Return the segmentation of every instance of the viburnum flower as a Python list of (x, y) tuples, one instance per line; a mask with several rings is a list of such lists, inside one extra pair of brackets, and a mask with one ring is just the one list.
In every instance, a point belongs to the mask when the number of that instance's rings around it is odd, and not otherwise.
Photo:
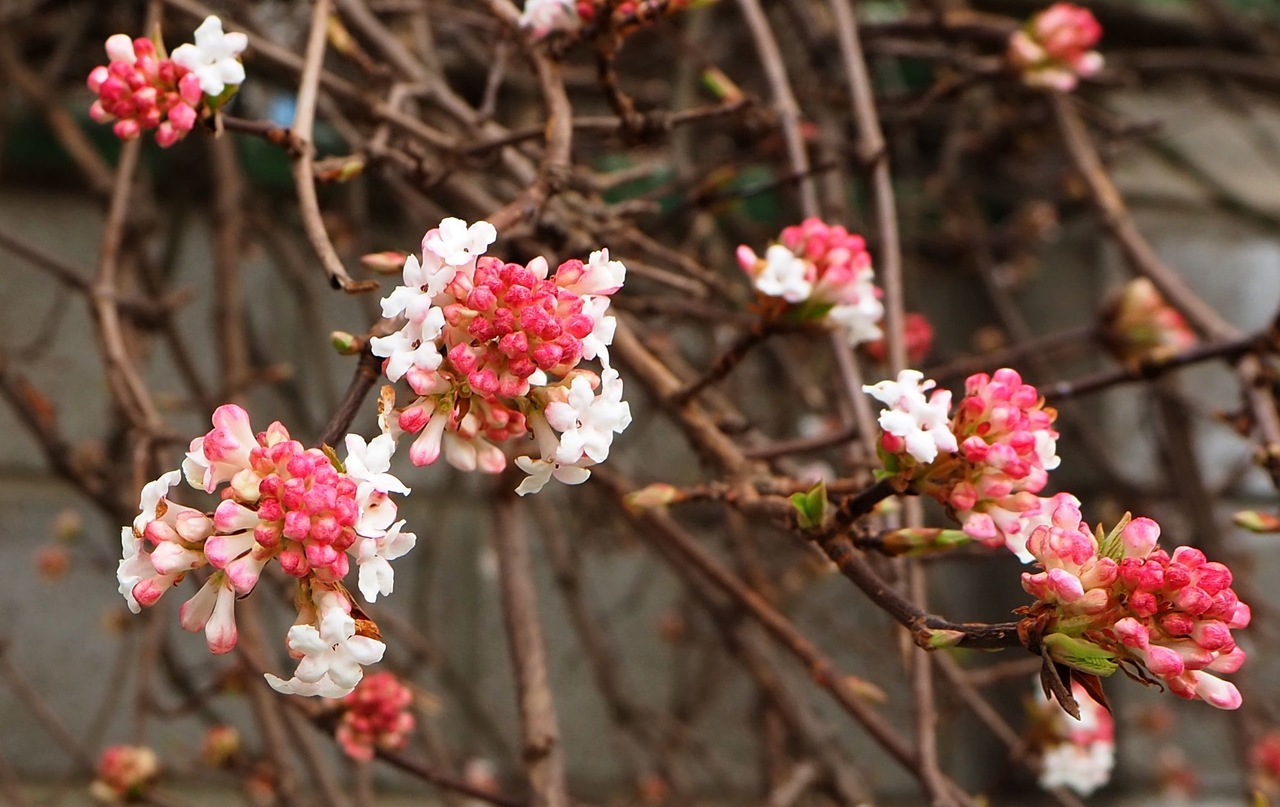
[(124, 34), (115, 34), (106, 41), (109, 65), (94, 67), (87, 79), (88, 86), (98, 97), (89, 110), (92, 119), (100, 123), (114, 122), (113, 133), (122, 140), (136, 139), (144, 130), (155, 130), (156, 143), (166, 148), (183, 138), (194, 126), (203, 97), (197, 77), (171, 59), (161, 58), (154, 42), (145, 38), (132, 39)]
[[(923, 313), (909, 312), (904, 317), (904, 331), (907, 359), (910, 364), (918, 365), (928, 356), (933, 344), (934, 330), (929, 320)], [(884, 362), (887, 354), (887, 346), (883, 337), (863, 344), (862, 348), (868, 356), (879, 362)]]
[[(533, 431), (541, 457), (517, 460), (539, 482), (520, 485), (523, 494), (540, 488), (551, 477), (575, 484), (587, 478), (586, 466), (605, 459), (614, 434), (622, 431), (630, 421), (629, 406), (621, 400), (623, 382), (609, 365), (608, 346), (612, 341), (617, 322), (608, 313), (610, 298), (625, 282), (625, 266), (600, 249), (586, 260), (567, 260), (553, 272), (541, 256), (522, 266), (484, 254), (497, 234), (488, 222), (467, 223), (451, 217), (424, 235), (421, 260), (411, 255), (404, 264), (403, 283), (382, 300), (383, 315), (405, 320), (397, 333), (371, 339), (371, 352), (386, 359), (383, 370), (392, 382), (404, 379), (418, 397), (396, 409), (393, 394), (384, 392), (380, 422), (385, 433), (396, 439), (405, 434), (415, 435), (408, 452), (415, 465), (430, 465), (442, 456), (456, 468), (497, 473), (506, 467), (507, 457), (499, 445)], [(601, 377), (578, 366), (584, 359), (601, 362)]]
[(521, 27), (529, 29), (534, 40), (543, 39), (553, 32), (561, 31), (570, 32), (578, 30), (582, 25), (583, 21), (578, 12), (579, 3), (574, 0), (526, 0), (520, 18)]
[(1032, 722), (1032, 745), (1038, 754), (1040, 770), (1039, 785), (1047, 790), (1066, 786), (1082, 796), (1088, 796), (1109, 782), (1115, 761), (1114, 721), (1108, 709), (1094, 700), (1079, 682), (1074, 683), (1072, 691), (1080, 710), (1080, 719), (1071, 718), (1059, 705), (1045, 697), (1042, 687), (1036, 682)]
[(1031, 86), (1050, 88), (1065, 92), (1074, 90), (1079, 77), (1091, 76), (1102, 70), (1103, 56), (1091, 48), (1100, 40), (1102, 28), (1089, 10), (1071, 3), (1059, 2), (1035, 15), (1021, 28), (1011, 36), (1008, 47), (1008, 60), (1021, 74), (1024, 82)]
[(1196, 335), (1181, 314), (1168, 303), (1149, 279), (1140, 276), (1127, 283), (1102, 314), (1102, 332), (1106, 344), (1120, 361), (1135, 361), (1145, 359), (1164, 359), (1193, 347), (1197, 341)]
[(1034, 527), (1048, 522), (1057, 505), (1079, 502), (1068, 493), (1045, 498), (1037, 495), (1047, 485), (1048, 473), (1061, 462), (1056, 453), (1057, 432), (1051, 427), (1057, 412), (1046, 406), (1035, 387), (1024, 383), (1017, 372), (1004, 368), (990, 375), (978, 373), (966, 380), (965, 395), (948, 422), (951, 393), (937, 390), (926, 404), (922, 393), (935, 385), (915, 370), (904, 370), (897, 382), (881, 382), (863, 389), (894, 409), (881, 411), (881, 455), (889, 475), (897, 476), (915, 492), (931, 496), (948, 507), (969, 537), (991, 546), (1005, 546), (1027, 563), (1031, 558), (1024, 545)]
[(1042, 571), (1022, 574), (1022, 587), (1038, 601), (1026, 611), (1035, 637), (1055, 661), (1091, 675), (1109, 675), (1122, 666), (1129, 670), (1144, 670), (1182, 698), (1202, 699), (1221, 709), (1238, 709), (1242, 698), (1234, 685), (1212, 674), (1236, 672), (1245, 659), (1245, 652), (1235, 644), (1231, 630), (1247, 627), (1252, 613), (1231, 588), (1232, 574), (1224, 564), (1208, 561), (1200, 550), (1184, 546), (1169, 554), (1157, 548), (1160, 526), (1150, 518), (1125, 519), (1108, 534), (1089, 532), (1076, 505), (1064, 504), (1053, 513), (1052, 525), (1037, 527), (1026, 544)]
[[(274, 560), (285, 574), (298, 579), (300, 616), (287, 641), (293, 651), (313, 660), (301, 668), (293, 692), (338, 697), (359, 681), (359, 666), (379, 660), (382, 643), (357, 632), (351, 599), (341, 584), (349, 571), (352, 555), (360, 569), (360, 589), (369, 601), (392, 590), (393, 575), (389, 562), (413, 548), (415, 535), (403, 531), (391, 493), (408, 494), (410, 490), (388, 471), (395, 440), (384, 434), (367, 443), (357, 435), (346, 436), (347, 465), (322, 449), (305, 449), (278, 421), (256, 435), (243, 408), (229, 404), (214, 411), (212, 431), (192, 441), (182, 471), (170, 471), (143, 488), (138, 518), (122, 530), (122, 558), (118, 570), (120, 592), (133, 612), (151, 605), (193, 571), (208, 569), (200, 588), (180, 609), (180, 624), (188, 631), (204, 631), (210, 652), (229, 653), (238, 640), (234, 611), (235, 599), (252, 593), (267, 565)], [(221, 501), (211, 514), (170, 501), (169, 492), (184, 476), (191, 488), (220, 495)]]
[(873, 385), (864, 385), (863, 391), (890, 407), (881, 411), (878, 422), (884, 432), (881, 443), (883, 449), (890, 453), (906, 452), (918, 462), (927, 464), (934, 461), (939, 451), (954, 452), (958, 450), (957, 441), (949, 426), (948, 414), (951, 404), (951, 392), (937, 389), (927, 401), (923, 393), (937, 385), (932, 380), (924, 381), (922, 372), (906, 369), (900, 372), (896, 381), (885, 380)]
[(777, 243), (770, 246), (762, 259), (747, 245), (738, 246), (737, 259), (742, 269), (751, 279), (755, 289), (764, 296), (779, 298), (797, 307), (791, 312), (800, 319), (825, 319), (854, 345), (880, 338), (879, 322), (883, 317), (882, 292), (874, 284), (874, 275), (864, 239), (847, 231), (843, 226), (829, 225), (817, 218), (810, 218), (797, 225), (784, 228)]
[(1280, 731), (1272, 730), (1255, 741), (1250, 751), (1250, 760), (1253, 785), (1265, 795), (1271, 797), (1280, 796)]
[(139, 799), (159, 775), (159, 758), (153, 750), (144, 746), (116, 745), (106, 749), (100, 757), (96, 771), (96, 776), (89, 789), (95, 798), (108, 803), (121, 803)]
[(174, 50), (172, 60), (196, 76), (203, 94), (215, 98), (221, 96), (228, 87), (236, 88), (245, 81), (246, 73), (238, 57), (248, 46), (248, 38), (243, 32), (224, 33), (221, 20), (216, 16), (208, 16), (194, 32), (195, 44), (183, 44)]
[(379, 672), (364, 678), (354, 691), (342, 699), (343, 712), (335, 735), (344, 752), (353, 759), (364, 761), (371, 760), (376, 749), (397, 750), (403, 747), (415, 725), (415, 719), (408, 707), (413, 701), (412, 691), (390, 672)]

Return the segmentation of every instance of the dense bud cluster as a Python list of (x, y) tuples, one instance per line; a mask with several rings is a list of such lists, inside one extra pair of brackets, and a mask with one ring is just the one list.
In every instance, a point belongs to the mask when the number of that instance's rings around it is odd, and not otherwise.
[(90, 106), (90, 116), (99, 123), (112, 122), (115, 135), (124, 140), (137, 138), (143, 131), (154, 130), (157, 143), (166, 148), (181, 140), (193, 128), (202, 107), (222, 94), (229, 86), (233, 88), (243, 82), (245, 74), (238, 57), (247, 45), (247, 37), (241, 33), (224, 34), (218, 17), (209, 16), (195, 32), (196, 44), (184, 44), (175, 50), (172, 58), (167, 58), (157, 51), (157, 44), (146, 38), (132, 39), (124, 34), (113, 35), (105, 42), (109, 65), (96, 67), (89, 75), (87, 85), (99, 98)]
[(1123, 287), (1103, 315), (1102, 322), (1104, 340), (1116, 357), (1123, 361), (1135, 361), (1145, 359), (1164, 359), (1187, 350), (1196, 344), (1197, 337), (1180, 312), (1170, 306), (1152, 282), (1143, 276), (1132, 280)]
[(781, 299), (797, 307), (794, 312), (800, 319), (824, 319), (846, 336), (851, 344), (873, 341), (882, 336), (878, 324), (883, 317), (882, 292), (874, 283), (874, 273), (864, 239), (838, 225), (832, 226), (814, 217), (783, 230), (777, 243), (772, 244), (762, 258), (746, 245), (738, 246), (737, 260), (760, 294)]
[(1249, 625), (1250, 610), (1231, 589), (1232, 574), (1224, 564), (1208, 561), (1202, 552), (1192, 547), (1178, 547), (1171, 555), (1156, 546), (1161, 528), (1152, 519), (1138, 518), (1122, 523), (1107, 536), (1090, 534), (1077, 507), (1067, 504), (1054, 511), (1051, 525), (1036, 527), (1026, 544), (1042, 571), (1022, 574), (1023, 588), (1038, 600), (1030, 612), (1042, 624), (1050, 654), (1059, 662), (1097, 674), (1111, 674), (1119, 663), (1137, 665), (1164, 682), (1175, 694), (1188, 699), (1202, 699), (1221, 709), (1238, 709), (1242, 698), (1235, 686), (1211, 674), (1236, 672), (1245, 659), (1245, 652), (1235, 644), (1231, 631)]
[[(234, 600), (253, 592), (267, 564), (274, 558), (285, 573), (300, 580), (300, 622), (290, 632), (289, 645), (298, 658), (322, 652), (307, 650), (307, 638), (328, 631), (322, 644), (329, 649), (357, 638), (350, 598), (340, 584), (348, 572), (352, 555), (359, 568), (359, 588), (369, 602), (393, 591), (389, 562), (412, 548), (415, 536), (402, 532), (390, 494), (410, 491), (388, 471), (394, 442), (384, 435), (367, 444), (360, 436), (348, 435), (345, 469), (321, 449), (305, 449), (278, 421), (256, 435), (243, 408), (227, 404), (214, 412), (212, 431), (192, 441), (183, 468), (189, 486), (209, 493), (218, 492), (222, 500), (211, 514), (170, 501), (169, 490), (182, 478), (180, 471), (170, 471), (143, 488), (140, 515), (122, 531), (123, 558), (117, 570), (121, 593), (134, 612), (151, 605), (193, 571), (207, 567), (211, 572), (198, 592), (181, 607), (180, 622), (187, 631), (204, 631), (211, 652), (228, 653), (237, 643)], [(359, 681), (359, 667), (346, 670), (328, 685), (318, 687), (330, 664), (315, 662), (298, 674), (304, 685), (290, 691), (315, 688), (340, 694)], [(378, 660), (382, 648), (355, 641), (363, 665)]]
[(1092, 49), (1101, 38), (1101, 26), (1089, 10), (1071, 3), (1059, 2), (1032, 17), (1026, 24), (1011, 36), (1008, 47), (1008, 61), (1020, 72), (1026, 84), (1068, 92), (1075, 88), (1079, 78), (1092, 76), (1101, 70), (1104, 62), (1102, 55)]
[(90, 787), (91, 794), (99, 800), (108, 803), (123, 803), (140, 799), (159, 774), (159, 758), (152, 749), (144, 746), (116, 745), (107, 748), (100, 757), (96, 770), (96, 775)]
[[(495, 473), (505, 469), (507, 459), (499, 444), (532, 432), (541, 453), (540, 459), (521, 457), (516, 462), (530, 475), (518, 489), (521, 494), (538, 491), (552, 476), (570, 485), (588, 477), (588, 467), (606, 459), (613, 436), (630, 424), (630, 408), (622, 399), (622, 380), (609, 364), (608, 349), (617, 323), (608, 313), (609, 298), (625, 281), (625, 267), (602, 250), (591, 254), (587, 262), (575, 259), (562, 262), (553, 274), (542, 256), (522, 265), (483, 254), (497, 236), (492, 224), (446, 219), (423, 238), (421, 262), (411, 255), (404, 265), (404, 283), (382, 301), (383, 315), (406, 320), (398, 333), (370, 340), (373, 354), (386, 358), (384, 369), (390, 381), (405, 380), (418, 397), (399, 409), (383, 406), (383, 429), (396, 438), (405, 433), (416, 435), (408, 452), (415, 465), (431, 465), (442, 455), (457, 468)], [(578, 367), (582, 360), (597, 360), (604, 368), (601, 375)]]
[(415, 719), (409, 707), (413, 699), (412, 691), (390, 672), (379, 672), (365, 677), (353, 692), (342, 698), (343, 712), (335, 735), (344, 752), (351, 758), (363, 761), (371, 760), (376, 749), (397, 750), (403, 747), (415, 725)]

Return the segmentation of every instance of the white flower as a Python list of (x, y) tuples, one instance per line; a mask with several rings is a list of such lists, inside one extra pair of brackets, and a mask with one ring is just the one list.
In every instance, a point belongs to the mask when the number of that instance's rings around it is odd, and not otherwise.
[(486, 221), (479, 221), (469, 226), (461, 219), (451, 217), (442, 220), (438, 228), (428, 233), (423, 244), (424, 252), (430, 252), (437, 256), (447, 265), (457, 267), (469, 265), (483, 254), (496, 238), (496, 230), (492, 224)]
[(531, 29), (534, 39), (540, 39), (555, 31), (576, 31), (581, 25), (581, 20), (577, 12), (576, 5), (572, 0), (526, 0), (520, 19), (520, 26)]
[(609, 295), (617, 291), (625, 283), (626, 267), (621, 261), (610, 260), (608, 249), (603, 249), (591, 253), (584, 267), (582, 276), (575, 282), (565, 288), (579, 295)]
[(1067, 742), (1046, 749), (1042, 757), (1042, 771), (1038, 781), (1042, 788), (1049, 789), (1066, 786), (1082, 796), (1088, 796), (1109, 781), (1115, 758), (1115, 747), (1113, 742), (1096, 741), (1083, 745)]
[(204, 630), (209, 650), (215, 654), (227, 653), (234, 648), (238, 638), (238, 633), (234, 617), (235, 591), (224, 573), (220, 572), (211, 575), (198, 592), (180, 607), (180, 624), (186, 630), (192, 632)]
[(142, 609), (132, 593), (135, 586), (144, 579), (154, 576), (156, 572), (150, 561), (149, 555), (142, 552), (143, 541), (129, 526), (122, 528), (121, 536), (122, 550), (122, 558), (118, 565), (117, 577), (119, 585), (119, 593), (123, 596), (130, 611), (135, 614), (139, 614)]
[(235, 86), (241, 84), (245, 79), (244, 67), (237, 58), (249, 44), (245, 33), (223, 33), (221, 20), (216, 16), (208, 16), (194, 32), (195, 44), (184, 44), (175, 49), (171, 58), (177, 64), (196, 74), (203, 94), (213, 97), (220, 96), (228, 85)]
[(157, 513), (160, 502), (165, 499), (168, 490), (182, 478), (182, 472), (175, 470), (166, 473), (143, 487), (140, 498), (140, 514), (134, 518), (133, 527), (139, 534), (144, 533), (148, 523), (160, 517)]
[(287, 645), (292, 652), (303, 655), (293, 677), (287, 681), (270, 674), (265, 676), (272, 688), (284, 694), (317, 695), (330, 698), (343, 696), (352, 692), (363, 676), (363, 666), (379, 662), (385, 651), (385, 644), (377, 640), (355, 634), (355, 620), (341, 607), (332, 604), (320, 614), (319, 628), (311, 625), (294, 625), (288, 632)]
[(361, 484), (359, 488), (386, 493), (410, 494), (410, 489), (403, 482), (389, 472), (391, 458), (397, 448), (394, 439), (389, 434), (382, 434), (367, 443), (363, 437), (357, 434), (348, 434), (345, 439), (348, 454), (344, 462), (347, 475)]
[[(602, 365), (608, 369), (610, 362), (607, 346), (612, 344), (617, 325), (616, 318), (605, 314), (610, 304), (610, 298), (603, 296), (585, 296), (583, 300), (582, 313), (592, 318), (594, 323), (592, 332), (582, 340), (583, 356), (587, 360), (599, 359)], [(535, 386), (532, 375), (529, 382)]]
[(385, 337), (374, 337), (370, 339), (370, 350), (376, 356), (389, 359), (385, 371), (391, 381), (398, 381), (413, 367), (432, 372), (440, 366), (442, 357), (436, 341), (442, 333), (444, 322), (443, 310), (432, 306), (424, 320), (417, 322), (410, 320), (397, 332)]
[(881, 301), (875, 297), (873, 292), (869, 292), (859, 298), (856, 304), (837, 304), (827, 313), (827, 317), (839, 330), (845, 334), (851, 346), (855, 346), (864, 342), (874, 341), (882, 337), (882, 332), (878, 324), (883, 317), (884, 311)]
[(595, 395), (587, 378), (582, 375), (576, 376), (571, 383), (567, 403), (553, 402), (546, 407), (546, 417), (551, 426), (562, 433), (555, 459), (564, 464), (576, 463), (585, 455), (597, 464), (607, 459), (614, 433), (622, 433), (631, 422), (630, 405), (621, 400), (623, 384), (616, 370), (607, 367), (601, 377), (599, 397)]
[(413, 549), (416, 543), (416, 537), (413, 533), (401, 532), (401, 528), (406, 522), (402, 520), (394, 524), (381, 538), (363, 538), (357, 543), (358, 584), (360, 592), (369, 603), (375, 602), (379, 593), (385, 596), (392, 594), (394, 581), (394, 573), (389, 561), (397, 559)]
[(950, 430), (948, 413), (951, 401), (950, 391), (936, 391), (927, 401), (923, 393), (936, 385), (932, 380), (922, 382), (924, 376), (918, 370), (906, 369), (899, 373), (897, 381), (886, 380), (873, 385), (864, 385), (863, 390), (891, 408), (881, 410), (878, 423), (885, 432), (903, 439), (907, 452), (919, 462), (930, 463), (936, 458), (939, 450), (953, 452), (958, 450), (957, 440)]
[(795, 255), (791, 250), (780, 244), (775, 244), (770, 246), (766, 252), (763, 268), (753, 281), (757, 290), (766, 295), (782, 298), (791, 303), (803, 302), (810, 296), (813, 286), (811, 278), (813, 274), (813, 267), (811, 263)]
[(538, 445), (541, 458), (536, 460), (527, 456), (516, 457), (515, 464), (528, 475), (516, 489), (516, 493), (522, 496), (540, 491), (552, 477), (565, 484), (576, 485), (585, 482), (590, 476), (589, 466), (595, 463), (588, 457), (581, 455), (576, 462), (566, 463), (559, 461), (556, 456), (560, 449), (560, 442), (544, 414), (535, 412), (530, 415), (528, 423)]

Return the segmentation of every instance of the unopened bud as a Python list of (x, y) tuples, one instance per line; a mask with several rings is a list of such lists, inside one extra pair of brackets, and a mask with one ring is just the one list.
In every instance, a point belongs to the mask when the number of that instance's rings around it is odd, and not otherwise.
[(335, 350), (341, 355), (353, 355), (360, 350), (359, 339), (354, 335), (348, 332), (342, 331), (333, 331), (330, 336), (331, 344)]
[(400, 274), (408, 257), (406, 253), (395, 251), (384, 251), (382, 252), (372, 253), (361, 256), (360, 262), (363, 267), (373, 272), (381, 274)]
[(665, 483), (655, 483), (633, 492), (625, 496), (625, 502), (628, 507), (635, 510), (641, 510), (663, 506), (681, 501), (685, 497), (675, 486)]

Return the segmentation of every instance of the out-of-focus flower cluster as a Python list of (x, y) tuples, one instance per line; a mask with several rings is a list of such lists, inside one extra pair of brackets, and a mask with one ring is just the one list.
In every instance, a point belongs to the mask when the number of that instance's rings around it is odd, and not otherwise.
[[(496, 237), (494, 226), (482, 221), (471, 225), (451, 217), (425, 234), (421, 260), (411, 255), (404, 264), (403, 283), (381, 302), (384, 316), (406, 320), (398, 333), (370, 340), (373, 354), (385, 358), (384, 371), (392, 382), (405, 379), (417, 397), (405, 406), (394, 408), (394, 392), (384, 391), (381, 421), (385, 432), (397, 439), (403, 434), (416, 435), (408, 452), (414, 465), (428, 465), (443, 455), (456, 468), (498, 473), (508, 461), (499, 444), (532, 433), (541, 456), (516, 458), (517, 465), (529, 475), (516, 490), (522, 495), (539, 491), (552, 476), (565, 484), (579, 484), (589, 476), (589, 467), (607, 459), (614, 434), (622, 432), (631, 421), (629, 405), (622, 400), (623, 381), (609, 363), (608, 349), (617, 323), (608, 313), (610, 297), (624, 283), (626, 267), (603, 250), (591, 254), (587, 262), (568, 259), (553, 272), (541, 256), (522, 266), (483, 254)], [(599, 361), (603, 368), (600, 375), (578, 366), (583, 359)]]
[[(932, 324), (924, 314), (917, 312), (907, 312), (904, 318), (904, 337), (907, 360), (910, 365), (920, 365), (928, 356), (932, 348), (935, 334)], [(887, 354), (887, 345), (883, 337), (872, 341), (865, 342), (861, 349), (876, 362), (885, 362)]]
[(1070, 788), (1082, 796), (1088, 796), (1109, 781), (1115, 761), (1114, 721), (1108, 709), (1094, 701), (1081, 684), (1075, 683), (1072, 691), (1080, 710), (1080, 720), (1073, 719), (1056, 703), (1046, 698), (1041, 687), (1037, 682), (1033, 707), (1031, 736), (1033, 747), (1038, 751), (1040, 768), (1039, 785), (1047, 790), (1063, 787)]
[(237, 57), (247, 46), (247, 36), (242, 33), (223, 33), (220, 19), (210, 15), (195, 32), (196, 44), (180, 45), (169, 58), (164, 56), (158, 43), (145, 38), (132, 39), (124, 34), (113, 35), (105, 42), (109, 65), (96, 67), (89, 75), (87, 85), (99, 98), (90, 106), (90, 116), (99, 123), (113, 122), (114, 135), (124, 140), (137, 138), (145, 130), (155, 130), (156, 143), (166, 148), (181, 140), (194, 126), (202, 110), (214, 110), (245, 80), (244, 68)]
[(1041, 641), (1054, 660), (1090, 674), (1109, 675), (1120, 665), (1144, 669), (1182, 698), (1204, 700), (1221, 709), (1236, 709), (1242, 704), (1238, 688), (1212, 673), (1233, 673), (1244, 663), (1245, 653), (1233, 640), (1232, 630), (1247, 627), (1252, 613), (1231, 588), (1232, 574), (1224, 564), (1208, 561), (1199, 549), (1179, 546), (1171, 555), (1157, 548), (1160, 526), (1149, 518), (1126, 519), (1108, 534), (1090, 534), (1077, 507), (1069, 503), (1056, 508), (1050, 525), (1037, 526), (1026, 544), (1042, 570), (1022, 574), (1023, 588), (1038, 600), (1028, 611), (1042, 633)]
[(529, 30), (534, 40), (542, 39), (554, 32), (573, 32), (594, 21), (602, 11), (610, 8), (614, 27), (622, 27), (630, 23), (641, 22), (662, 14), (674, 13), (691, 6), (694, 0), (623, 0), (606, 4), (600, 0), (526, 0), (519, 20), (521, 26)]
[(1089, 10), (1071, 3), (1059, 2), (1035, 15), (1009, 39), (1007, 58), (1028, 85), (1068, 92), (1075, 88), (1079, 78), (1092, 76), (1102, 69), (1104, 62), (1102, 55), (1093, 49), (1102, 36), (1101, 26)]
[(1035, 386), (1024, 383), (1016, 371), (1002, 368), (991, 375), (979, 373), (967, 378), (964, 396), (950, 417), (951, 392), (936, 389), (927, 400), (923, 395), (935, 385), (916, 370), (902, 370), (897, 379), (867, 386), (863, 389), (888, 407), (880, 412), (881, 452), (888, 474), (898, 476), (916, 492), (929, 495), (949, 507), (967, 535), (987, 545), (1006, 546), (1026, 562), (1031, 559), (1025, 548), (1026, 538), (1035, 527), (1048, 522), (1053, 510), (1062, 502), (1079, 502), (1068, 493), (1046, 498), (1037, 495), (1047, 484), (1047, 473), (1061, 462), (1055, 451), (1058, 434), (1052, 427), (1057, 412), (1045, 405)]
[(1272, 730), (1261, 737), (1255, 742), (1250, 750), (1250, 761), (1254, 787), (1265, 796), (1271, 798), (1280, 797), (1280, 731)]
[(412, 691), (389, 672), (378, 672), (365, 677), (354, 691), (342, 699), (343, 712), (335, 735), (344, 752), (351, 758), (363, 761), (371, 760), (376, 749), (397, 750), (403, 747), (415, 725), (415, 719), (409, 707), (413, 699)]
[(99, 758), (95, 778), (90, 786), (90, 793), (100, 801), (113, 804), (123, 803), (139, 799), (158, 776), (160, 771), (159, 760), (156, 754), (151, 748), (143, 746), (117, 745), (107, 748)]
[[(133, 612), (152, 605), (190, 573), (207, 574), (200, 589), (180, 609), (180, 623), (186, 631), (204, 631), (211, 653), (228, 653), (238, 642), (233, 603), (253, 591), (268, 563), (275, 559), (284, 573), (297, 579), (298, 618), (286, 637), (290, 655), (301, 660), (294, 678), (287, 681), (268, 675), (269, 683), (281, 692), (336, 697), (349, 693), (362, 677), (362, 666), (379, 661), (385, 648), (373, 626), (361, 614), (342, 584), (354, 557), (361, 594), (370, 602), (393, 591), (391, 561), (413, 548), (415, 536), (403, 531), (391, 493), (407, 494), (410, 490), (388, 472), (395, 442), (385, 434), (368, 443), (358, 435), (347, 435), (345, 466), (322, 449), (305, 449), (278, 421), (256, 435), (243, 408), (227, 404), (214, 411), (212, 431), (192, 441), (182, 471), (170, 471), (143, 488), (139, 516), (121, 531), (123, 556), (118, 569), (120, 592)], [(169, 500), (169, 490), (184, 476), (190, 487), (222, 497), (212, 514)]]
[(823, 319), (846, 336), (852, 346), (878, 339), (882, 336), (878, 324), (883, 317), (882, 291), (874, 285), (874, 273), (864, 239), (839, 225), (831, 226), (814, 217), (782, 230), (778, 242), (769, 246), (762, 258), (745, 244), (737, 248), (737, 260), (760, 294), (781, 299), (795, 306), (792, 313), (800, 319)]
[(1103, 315), (1102, 328), (1105, 341), (1117, 358), (1123, 361), (1135, 361), (1145, 359), (1164, 359), (1182, 352), (1194, 346), (1197, 341), (1196, 335), (1181, 314), (1167, 302), (1149, 279), (1142, 277), (1133, 279), (1124, 286)]

